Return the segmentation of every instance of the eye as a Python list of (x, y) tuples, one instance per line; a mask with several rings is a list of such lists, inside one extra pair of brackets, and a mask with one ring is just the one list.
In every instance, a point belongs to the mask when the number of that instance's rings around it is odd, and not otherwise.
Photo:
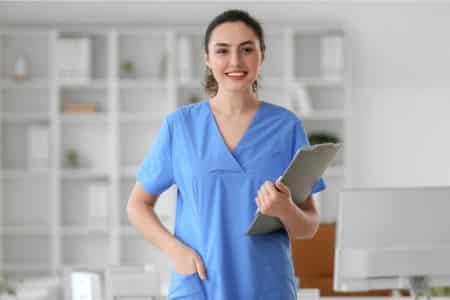
[(247, 47), (248, 48), (244, 48), (244, 52), (249, 53), (251, 53), (253, 50), (253, 48)]
[(226, 53), (226, 49), (220, 49), (216, 50), (217, 55), (218, 54), (221, 54)]

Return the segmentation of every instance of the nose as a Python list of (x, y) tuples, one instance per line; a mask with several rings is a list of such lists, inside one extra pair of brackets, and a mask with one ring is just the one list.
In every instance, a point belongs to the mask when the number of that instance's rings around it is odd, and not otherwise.
[(231, 51), (230, 64), (230, 65), (235, 66), (239, 66), (241, 61), (241, 57), (239, 49), (233, 51)]

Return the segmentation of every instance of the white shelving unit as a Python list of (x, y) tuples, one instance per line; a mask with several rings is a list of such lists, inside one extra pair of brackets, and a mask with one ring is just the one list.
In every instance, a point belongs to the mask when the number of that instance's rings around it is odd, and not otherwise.
[[(65, 267), (99, 269), (109, 264), (133, 264), (154, 263), (166, 271), (167, 260), (161, 253), (142, 238), (128, 222), (126, 214), (126, 204), (137, 169), (153, 141), (163, 117), (180, 106), (189, 103), (193, 97), (205, 99), (202, 84), (204, 80), (203, 45), (203, 28), (190, 26), (166, 28), (156, 27), (62, 27), (55, 28), (0, 27), (0, 263), (0, 271), (14, 277), (42, 274), (62, 274)], [(259, 86), (260, 99), (294, 109), (296, 87), (302, 86), (307, 90), (314, 112), (300, 115), (309, 133), (321, 130), (333, 133), (345, 142), (349, 140), (350, 96), (350, 75), (346, 67), (339, 76), (325, 77), (321, 72), (321, 38), (330, 34), (344, 36), (337, 26), (328, 26), (308, 28), (288, 25), (266, 28), (266, 57)], [(61, 37), (87, 37), (91, 40), (92, 78), (85, 84), (72, 84), (58, 81), (54, 56), (56, 40)], [(349, 149), (345, 147), (336, 164), (324, 174), (329, 188), (321, 196), (321, 208), (332, 222), (339, 189), (347, 182), (349, 166)], [(32, 124), (45, 124), (50, 130), (50, 160), (48, 166), (38, 169), (29, 168), (27, 160), (27, 131)], [(91, 184), (103, 184), (108, 186), (107, 224), (96, 224), (90, 216), (88, 190)], [(157, 209), (164, 224), (173, 230), (174, 222), (176, 187), (171, 187), (158, 202)], [(94, 113), (63, 113), (62, 106), (64, 102), (95, 103), (98, 110)], [(19, 54), (28, 62), (29, 77), (24, 82), (16, 82), (13, 78), (14, 62)], [(75, 149), (80, 156), (80, 168), (70, 168), (64, 163), (67, 149)], [(190, 50), (190, 69), (186, 71), (180, 51), (187, 44)], [(132, 73), (126, 73), (121, 66), (125, 62), (131, 62), (134, 66)], [(345, 66), (349, 65), (348, 47), (345, 47)]]

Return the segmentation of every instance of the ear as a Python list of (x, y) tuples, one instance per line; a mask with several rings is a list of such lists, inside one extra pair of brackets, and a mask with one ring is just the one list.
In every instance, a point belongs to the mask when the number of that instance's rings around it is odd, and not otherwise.
[(209, 56), (205, 51), (204, 54), (204, 62), (206, 66), (210, 68), (209, 63)]

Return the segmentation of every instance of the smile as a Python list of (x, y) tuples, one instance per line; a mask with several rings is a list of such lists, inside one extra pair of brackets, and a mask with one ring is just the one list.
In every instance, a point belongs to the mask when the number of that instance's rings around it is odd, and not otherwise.
[(231, 79), (235, 80), (239, 80), (245, 78), (247, 74), (247, 72), (228, 72), (230, 73), (225, 73), (225, 75)]

